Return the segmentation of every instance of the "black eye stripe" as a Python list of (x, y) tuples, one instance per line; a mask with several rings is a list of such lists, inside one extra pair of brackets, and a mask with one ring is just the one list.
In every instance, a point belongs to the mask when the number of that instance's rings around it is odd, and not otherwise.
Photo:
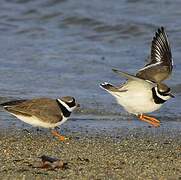
[(69, 103), (67, 102), (66, 104), (70, 107), (74, 107), (75, 105), (75, 101), (73, 101)]
[(70, 108), (75, 106), (76, 105), (75, 100), (76, 99), (72, 97), (72, 101), (70, 102), (66, 102), (66, 103)]

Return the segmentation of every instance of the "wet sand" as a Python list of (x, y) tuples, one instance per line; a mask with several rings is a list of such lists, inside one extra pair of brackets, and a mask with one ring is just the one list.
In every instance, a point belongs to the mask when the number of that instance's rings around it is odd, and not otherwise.
[[(119, 127), (106, 130), (106, 128), (101, 129), (101, 130), (88, 127), (88, 125), (84, 128), (73, 128), (76, 123), (80, 123), (75, 121), (71, 121), (61, 128), (63, 133), (70, 138), (70, 139), (65, 142), (61, 142), (54, 138), (52, 136), (48, 130), (43, 130), (37, 131), (36, 128), (20, 128), (14, 129), (11, 127), (2, 129), (0, 133), (0, 159), (1, 163), (0, 170), (0, 178), (3, 179), (73, 179), (168, 179), (177, 179), (181, 178), (181, 131), (170, 126), (157, 129), (150, 128), (145, 124), (141, 126), (131, 128)], [(40, 162), (39, 156), (46, 155), (53, 157), (57, 157), (67, 164), (67, 168), (51, 170), (36, 168), (36, 167)]]

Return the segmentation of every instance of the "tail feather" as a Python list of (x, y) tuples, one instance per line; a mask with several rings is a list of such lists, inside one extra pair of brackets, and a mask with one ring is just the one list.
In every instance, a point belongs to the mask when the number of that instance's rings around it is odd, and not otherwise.
[(101, 84), (100, 83), (100, 87), (108, 91), (117, 92), (125, 92), (128, 90), (121, 90), (109, 83), (105, 82)]

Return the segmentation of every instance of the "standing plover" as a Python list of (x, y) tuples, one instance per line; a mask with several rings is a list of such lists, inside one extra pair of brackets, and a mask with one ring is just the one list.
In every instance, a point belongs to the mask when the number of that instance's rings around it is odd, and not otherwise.
[(124, 109), (130, 113), (137, 115), (140, 119), (151, 124), (156, 127), (160, 126), (160, 121), (152, 117), (147, 116), (142, 114), (152, 112), (160, 108), (169, 98), (174, 97), (171, 93), (171, 89), (167, 85), (161, 82), (170, 76), (173, 67), (173, 63), (171, 51), (167, 36), (165, 31), (162, 26), (155, 34), (152, 41), (151, 50), (151, 54), (149, 58), (149, 63), (144, 66), (144, 68), (140, 69), (136, 75), (131, 75), (127, 73), (114, 69), (112, 70), (127, 79), (125, 83), (118, 86), (113, 86), (112, 84), (106, 83), (100, 84), (100, 86), (114, 96), (119, 104), (124, 107)]
[(57, 99), (45, 98), (39, 98), (28, 100), (19, 100), (2, 103), (1, 106), (3, 106), (5, 110), (19, 119), (33, 126), (47, 128), (53, 129), (52, 132), (53, 135), (58, 137), (61, 140), (65, 140), (65, 137), (59, 134), (54, 128), (64, 123), (69, 117), (71, 113), (75, 108), (79, 106), (76, 102), (74, 98), (69, 96), (65, 96)]

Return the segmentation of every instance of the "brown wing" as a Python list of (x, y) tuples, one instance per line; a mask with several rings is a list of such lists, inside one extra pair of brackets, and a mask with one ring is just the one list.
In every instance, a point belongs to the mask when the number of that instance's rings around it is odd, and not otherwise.
[(153, 82), (157, 82), (158, 83), (168, 78), (172, 71), (173, 65), (172, 56), (170, 47), (169, 43), (168, 38), (165, 31), (163, 27), (161, 27), (155, 34), (152, 41), (151, 51), (150, 62), (147, 64), (146, 64), (144, 68), (140, 69), (136, 75), (138, 77), (147, 80), (149, 80)]
[[(50, 122), (54, 123), (58, 122), (62, 120), (62, 113), (56, 101), (56, 100), (51, 99), (47, 98), (41, 98), (37, 99), (27, 100), (21, 103), (19, 103), (15, 105), (10, 106), (10, 102), (9, 101), (9, 106), (7, 106), (7, 111), (9, 111), (13, 113), (18, 113), (24, 115), (36, 116), (36, 117), (41, 119), (45, 122)], [(13, 101), (12, 104), (14, 104)]]

